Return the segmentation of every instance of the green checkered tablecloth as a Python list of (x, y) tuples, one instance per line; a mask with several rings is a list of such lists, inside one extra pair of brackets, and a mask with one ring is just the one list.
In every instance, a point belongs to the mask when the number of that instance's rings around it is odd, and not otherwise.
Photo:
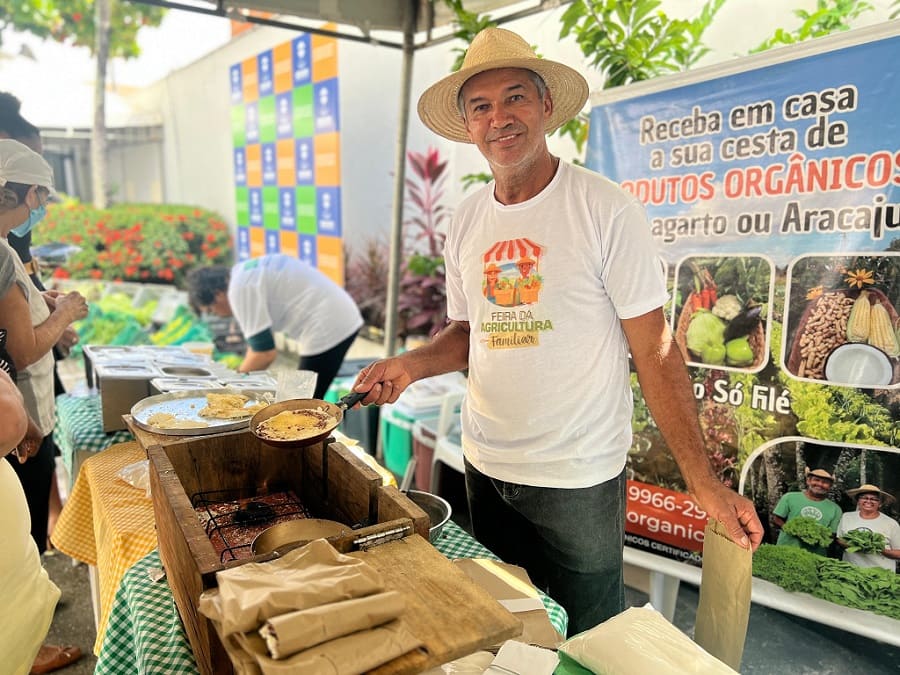
[[(161, 566), (158, 551), (154, 550), (129, 569), (118, 588), (110, 614), (106, 634), (95, 670), (95, 675), (175, 675), (182, 674), (195, 675), (197, 670), (190, 647), (182, 627), (170, 588), (166, 580), (152, 581), (149, 574)], [(454, 523), (448, 522), (434, 547), (449, 559), (466, 558), (486, 558), (500, 560)], [(551, 622), (561, 634), (565, 636), (568, 620), (565, 610), (548, 596), (540, 594)]]
[(182, 626), (170, 587), (164, 579), (154, 582), (149, 574), (161, 567), (158, 550), (154, 550), (135, 564), (126, 572), (116, 593), (101, 651), (94, 671), (95, 675), (174, 675), (182, 673), (193, 675), (198, 672), (190, 646)]
[(54, 430), (54, 439), (58, 447), (65, 466), (73, 484), (76, 476), (73, 469), (77, 468), (76, 452), (99, 452), (115, 444), (133, 440), (132, 433), (123, 430), (109, 433), (103, 432), (99, 394), (80, 396), (61, 394), (56, 398), (56, 424)]

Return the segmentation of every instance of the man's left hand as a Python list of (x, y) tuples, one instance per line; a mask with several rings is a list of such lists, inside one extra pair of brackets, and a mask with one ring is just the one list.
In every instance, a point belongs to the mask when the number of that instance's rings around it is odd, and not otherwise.
[(738, 544), (753, 551), (757, 550), (761, 542), (764, 533), (762, 524), (751, 501), (723, 484), (717, 480), (696, 491), (694, 496), (697, 501), (710, 517), (714, 518), (723, 524), (732, 540)]

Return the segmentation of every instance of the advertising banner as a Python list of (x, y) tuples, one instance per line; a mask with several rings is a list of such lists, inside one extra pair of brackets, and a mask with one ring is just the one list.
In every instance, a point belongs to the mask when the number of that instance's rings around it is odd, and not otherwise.
[[(900, 39), (896, 28), (855, 32), (780, 49), (718, 67), (594, 94), (587, 165), (620, 184), (644, 204), (668, 274), (672, 299), (667, 309), (676, 342), (690, 369), (707, 453), (721, 481), (752, 499), (764, 524), (766, 544), (787, 543), (779, 522), (801, 515), (828, 530), (820, 546), (794, 539), (795, 545), (833, 561), (847, 556), (831, 539), (841, 523), (857, 518), (858, 487), (876, 487), (881, 512), (862, 522), (886, 536), (891, 546), (872, 551), (867, 566), (894, 571), (900, 542), (897, 499), (900, 495), (900, 317), (900, 122), (894, 99), (900, 88)], [(687, 562), (700, 562), (706, 516), (686, 493), (680, 473), (644, 405), (635, 380), (634, 438), (628, 464), (626, 544)], [(809, 470), (827, 473), (825, 498), (801, 504)], [(900, 618), (900, 607), (860, 607)], [(897, 599), (896, 574), (886, 585)], [(829, 600), (828, 591), (808, 591)]]
[(237, 210), (237, 250), (239, 260), (279, 252), (298, 257), (317, 267), (340, 285), (344, 278), (341, 212), (339, 99), (338, 92), (337, 39), (301, 34), (295, 38), (231, 66), (230, 71), (232, 129)]

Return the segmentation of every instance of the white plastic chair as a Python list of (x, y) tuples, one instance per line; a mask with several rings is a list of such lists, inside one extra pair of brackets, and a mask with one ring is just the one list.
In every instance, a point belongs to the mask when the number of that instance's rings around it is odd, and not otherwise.
[(464, 394), (463, 392), (452, 392), (444, 395), (441, 406), (432, 461), (429, 491), (434, 494), (439, 494), (440, 476), (440, 470), (444, 465), (462, 474), (465, 471), (462, 448), (456, 441), (449, 436), (450, 431), (458, 424), (461, 404)]

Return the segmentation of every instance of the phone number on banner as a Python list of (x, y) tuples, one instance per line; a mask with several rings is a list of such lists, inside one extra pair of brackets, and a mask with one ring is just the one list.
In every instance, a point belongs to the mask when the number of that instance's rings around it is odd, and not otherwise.
[(627, 488), (626, 533), (665, 543), (669, 545), (690, 551), (698, 551), (702, 549), (705, 528), (708, 516), (689, 495), (629, 479)]

